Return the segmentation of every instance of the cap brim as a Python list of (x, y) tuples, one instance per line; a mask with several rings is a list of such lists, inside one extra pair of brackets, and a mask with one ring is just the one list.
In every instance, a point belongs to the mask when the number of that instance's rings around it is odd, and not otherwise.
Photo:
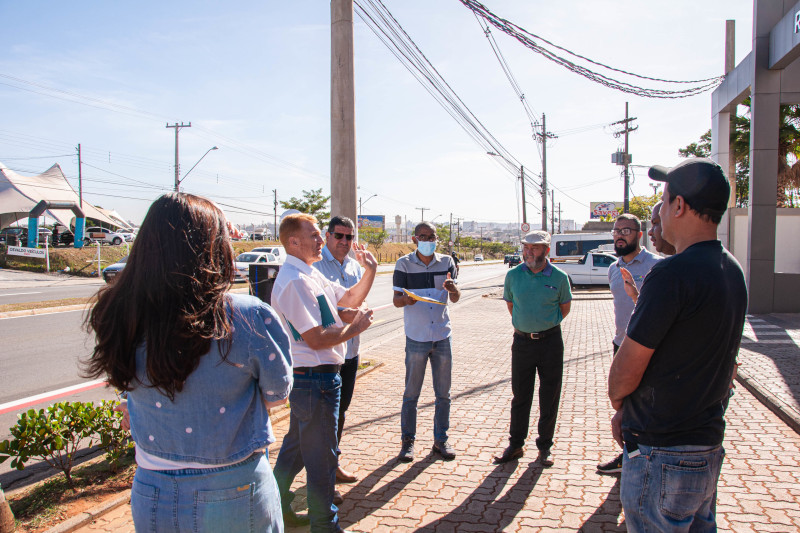
[(670, 169), (666, 167), (658, 165), (656, 165), (649, 168), (648, 175), (650, 179), (658, 181), (668, 182), (667, 175)]

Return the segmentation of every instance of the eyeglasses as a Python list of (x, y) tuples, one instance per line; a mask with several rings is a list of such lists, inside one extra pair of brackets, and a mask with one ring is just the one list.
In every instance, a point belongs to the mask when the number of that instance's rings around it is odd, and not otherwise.
[(635, 232), (636, 230), (629, 228), (623, 228), (621, 229), (613, 229), (611, 232), (612, 236), (617, 236), (621, 235), (623, 236), (627, 236)]
[(346, 238), (347, 241), (352, 241), (355, 235), (351, 234), (345, 234), (337, 232), (333, 232), (335, 233), (332, 233), (333, 237), (337, 240), (342, 240), (340, 239)]
[(437, 240), (437, 236), (432, 234), (433, 235), (415, 235), (418, 240), (421, 241), (431, 242)]

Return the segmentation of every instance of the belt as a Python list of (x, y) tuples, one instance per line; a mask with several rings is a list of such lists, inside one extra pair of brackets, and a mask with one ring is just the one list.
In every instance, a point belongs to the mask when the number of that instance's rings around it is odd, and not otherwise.
[(338, 373), (340, 370), (342, 365), (338, 364), (326, 364), (313, 367), (296, 367), (293, 369), (293, 373), (298, 374), (331, 373)]
[(527, 339), (538, 340), (543, 339), (547, 337), (560, 332), (560, 325), (557, 325), (552, 328), (539, 332), (530, 333), (521, 331), (515, 328), (514, 329), (514, 334), (523, 337)]

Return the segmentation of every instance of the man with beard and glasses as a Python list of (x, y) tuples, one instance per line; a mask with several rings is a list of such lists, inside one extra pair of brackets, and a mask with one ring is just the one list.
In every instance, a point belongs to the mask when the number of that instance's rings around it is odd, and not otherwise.
[[(626, 213), (616, 218), (612, 232), (612, 236), (614, 240), (614, 250), (619, 259), (609, 267), (608, 272), (609, 286), (613, 296), (615, 319), (615, 334), (612, 345), (615, 356), (624, 338), (628, 324), (635, 305), (635, 299), (647, 273), (661, 259), (640, 245), (643, 234), (640, 220), (634, 215)], [(622, 471), (622, 453), (607, 463), (598, 464), (597, 469), (598, 474), (614, 474)], [(636, 296), (631, 296), (634, 291)]]
[(514, 332), (512, 347), (512, 394), (509, 446), (499, 456), (495, 457), (495, 463), (505, 463), (523, 457), (523, 446), (527, 437), (536, 376), (540, 378), (539, 399), (540, 413), (536, 443), (539, 453), (536, 461), (546, 468), (553, 465), (550, 455), (555, 431), (562, 381), (564, 348), (560, 324), (570, 311), (572, 297), (568, 275), (550, 263), (547, 258), (550, 250), (550, 234), (544, 231), (532, 231), (522, 239), (524, 262), (508, 271), (505, 280), (503, 298), (506, 302), (511, 315)]

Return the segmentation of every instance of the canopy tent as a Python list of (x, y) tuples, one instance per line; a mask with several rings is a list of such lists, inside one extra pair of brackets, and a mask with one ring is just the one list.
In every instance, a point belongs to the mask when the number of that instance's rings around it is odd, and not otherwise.
[(122, 215), (115, 210), (111, 209), (106, 209), (99, 207), (95, 207), (110, 219), (113, 220), (120, 229), (132, 230), (135, 228), (129, 222), (124, 219)]
[[(77, 194), (68, 182), (59, 165), (55, 164), (43, 173), (35, 176), (25, 176), (15, 173), (0, 162), (0, 228), (4, 228), (13, 223), (27, 218), (30, 211), (42, 200), (53, 202), (73, 202), (79, 205), (79, 198)], [(109, 217), (95, 207), (84, 201), (82, 208), (87, 218), (116, 227), (124, 226), (119, 222)], [(63, 225), (69, 228), (73, 213), (70, 209), (53, 209), (47, 211), (46, 215), (55, 219)]]

